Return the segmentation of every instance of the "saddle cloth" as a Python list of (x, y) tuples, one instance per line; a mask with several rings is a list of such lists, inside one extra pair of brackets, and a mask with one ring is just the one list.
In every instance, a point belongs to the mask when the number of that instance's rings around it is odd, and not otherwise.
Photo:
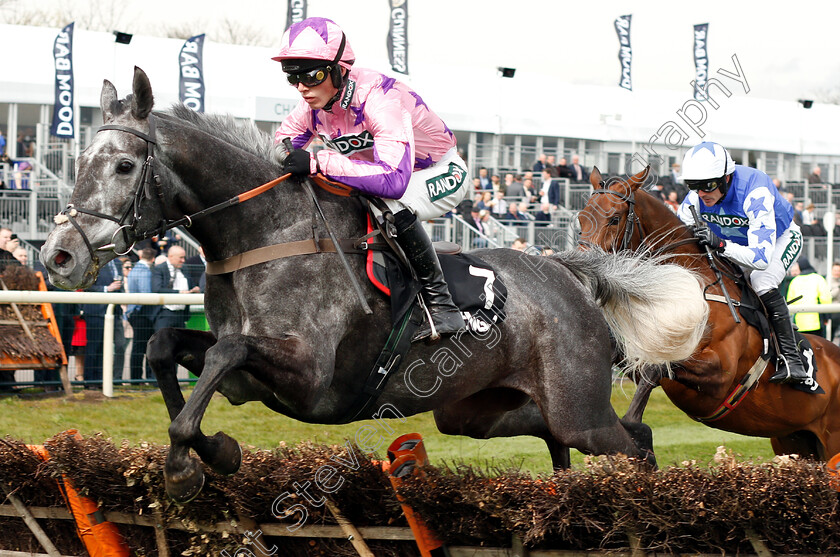
[[(486, 333), (493, 325), (502, 323), (506, 316), (504, 308), (507, 295), (507, 289), (493, 267), (474, 255), (459, 253), (442, 253), (438, 250), (438, 257), (454, 303), (460, 309), (469, 330), (478, 334)], [(392, 319), (394, 323), (398, 322), (414, 301), (420, 290), (420, 286), (392, 252), (376, 249), (369, 249), (367, 256), (367, 275), (371, 283), (391, 298)]]
[[(776, 357), (775, 343), (771, 342), (771, 328), (757, 294), (748, 286), (746, 281), (738, 281), (741, 291), (741, 301), (738, 309), (742, 318), (761, 333), (764, 344), (764, 353), (772, 357)], [(810, 379), (802, 383), (795, 383), (788, 385), (793, 388), (807, 393), (820, 394), (825, 393), (816, 380), (817, 369), (813, 350), (808, 340), (797, 331), (795, 335), (801, 359)]]

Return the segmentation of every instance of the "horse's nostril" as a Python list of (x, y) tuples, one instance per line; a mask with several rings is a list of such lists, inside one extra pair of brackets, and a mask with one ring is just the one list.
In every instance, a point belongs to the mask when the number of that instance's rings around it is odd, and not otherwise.
[(69, 253), (63, 250), (59, 250), (54, 258), (54, 263), (59, 266), (64, 265), (68, 261), (69, 261), (71, 257)]

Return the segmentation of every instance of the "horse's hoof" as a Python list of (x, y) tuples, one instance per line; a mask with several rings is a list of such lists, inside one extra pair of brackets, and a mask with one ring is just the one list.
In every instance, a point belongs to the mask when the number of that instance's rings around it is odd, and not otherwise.
[(242, 457), (242, 451), (240, 446), (237, 441), (223, 432), (219, 431), (215, 435), (208, 437), (206, 446), (200, 451), (199, 455), (205, 463), (216, 473), (224, 476), (228, 476), (232, 475), (238, 471), (241, 465)]
[(181, 504), (188, 503), (197, 497), (203, 488), (205, 480), (204, 473), (199, 462), (195, 459), (190, 457), (188, 460), (188, 465), (178, 472), (171, 471), (171, 467), (168, 462), (165, 471), (165, 488), (168, 495), (174, 502)]
[(657, 469), (657, 463), (653, 448), (653, 434), (651, 428), (642, 422), (635, 422), (620, 420), (621, 424), (630, 435), (632, 440), (638, 451), (637, 457), (642, 461), (651, 466), (653, 469)]

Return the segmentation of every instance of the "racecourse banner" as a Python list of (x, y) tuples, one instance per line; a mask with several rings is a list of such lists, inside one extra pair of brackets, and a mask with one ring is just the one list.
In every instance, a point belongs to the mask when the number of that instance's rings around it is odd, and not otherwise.
[(695, 69), (694, 90), (694, 96), (695, 100), (705, 100), (706, 97), (705, 92), (708, 76), (708, 54), (707, 45), (708, 23), (694, 25), (694, 59)]
[(74, 22), (64, 27), (56, 37), (54, 44), (55, 83), (54, 110), (50, 134), (62, 138), (71, 138), (75, 137), (74, 114), (74, 91), (72, 53)]
[(631, 67), (632, 63), (632, 52), (630, 36), (631, 24), (632, 15), (625, 15), (617, 18), (614, 23), (620, 46), (618, 56), (621, 66), (621, 70), (619, 86), (628, 90), (632, 91)]
[(189, 108), (203, 114), (205, 106), (205, 91), (203, 73), (203, 45), (205, 33), (188, 39), (181, 48), (179, 55), (179, 100)]
[(387, 44), (389, 60), (393, 71), (403, 74), (408, 74), (408, 36), (407, 32), (408, 18), (408, 0), (389, 0), (390, 8), (390, 21), (389, 30), (387, 38)]
[(297, 23), (307, 18), (307, 0), (288, 0), (286, 26), (287, 30), (292, 24)]

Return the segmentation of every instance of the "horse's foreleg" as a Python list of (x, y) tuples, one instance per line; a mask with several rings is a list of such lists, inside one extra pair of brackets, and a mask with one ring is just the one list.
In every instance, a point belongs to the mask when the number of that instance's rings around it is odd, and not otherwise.
[(305, 408), (312, 404), (313, 395), (321, 386), (314, 373), (315, 359), (310, 347), (295, 337), (265, 338), (240, 335), (229, 335), (219, 339), (205, 354), (204, 368), (190, 397), (169, 428), (171, 444), (165, 467), (166, 491), (177, 502), (188, 502), (199, 493), (204, 482), (204, 474), (198, 461), (188, 454), (191, 448), (216, 472), (225, 475), (235, 473), (241, 462), (241, 450), (238, 443), (222, 431), (208, 437), (200, 429), (201, 421), (214, 393), (229, 372), (239, 370), (256, 381), (256, 387), (267, 391), (266, 397), (271, 396), (271, 388), (294, 394), (293, 398)]
[(636, 390), (627, 411), (621, 420), (624, 423), (629, 424), (642, 422), (644, 412), (648, 403), (652, 390), (658, 386), (660, 378), (664, 377), (665, 370), (655, 367), (645, 369), (650, 372), (639, 378), (636, 386)]
[(805, 430), (801, 430), (782, 437), (771, 438), (771, 445), (775, 454), (779, 455), (788, 454), (797, 454), (802, 457), (811, 458), (824, 461), (834, 455), (827, 454), (824, 447), (817, 436), (810, 431)]
[(181, 329), (166, 328), (158, 331), (150, 338), (147, 345), (146, 356), (158, 382), (171, 421), (175, 419), (184, 407), (185, 401), (177, 377), (177, 366), (180, 364), (194, 374), (200, 376), (204, 367), (205, 353), (216, 341), (215, 337), (209, 332)]
[(249, 349), (245, 343), (235, 341), (242, 337), (223, 337), (205, 353), (204, 369), (190, 397), (181, 410), (173, 419), (168, 430), (171, 442), (165, 468), (166, 491), (175, 502), (188, 502), (198, 495), (204, 483), (204, 474), (199, 462), (189, 455), (190, 448), (195, 448), (197, 453), (214, 468), (218, 467), (221, 473), (233, 473), (238, 469), (241, 453), (237, 442), (220, 431), (213, 439), (205, 437), (200, 429), (201, 421), (214, 392), (227, 372), (242, 366), (248, 361)]

